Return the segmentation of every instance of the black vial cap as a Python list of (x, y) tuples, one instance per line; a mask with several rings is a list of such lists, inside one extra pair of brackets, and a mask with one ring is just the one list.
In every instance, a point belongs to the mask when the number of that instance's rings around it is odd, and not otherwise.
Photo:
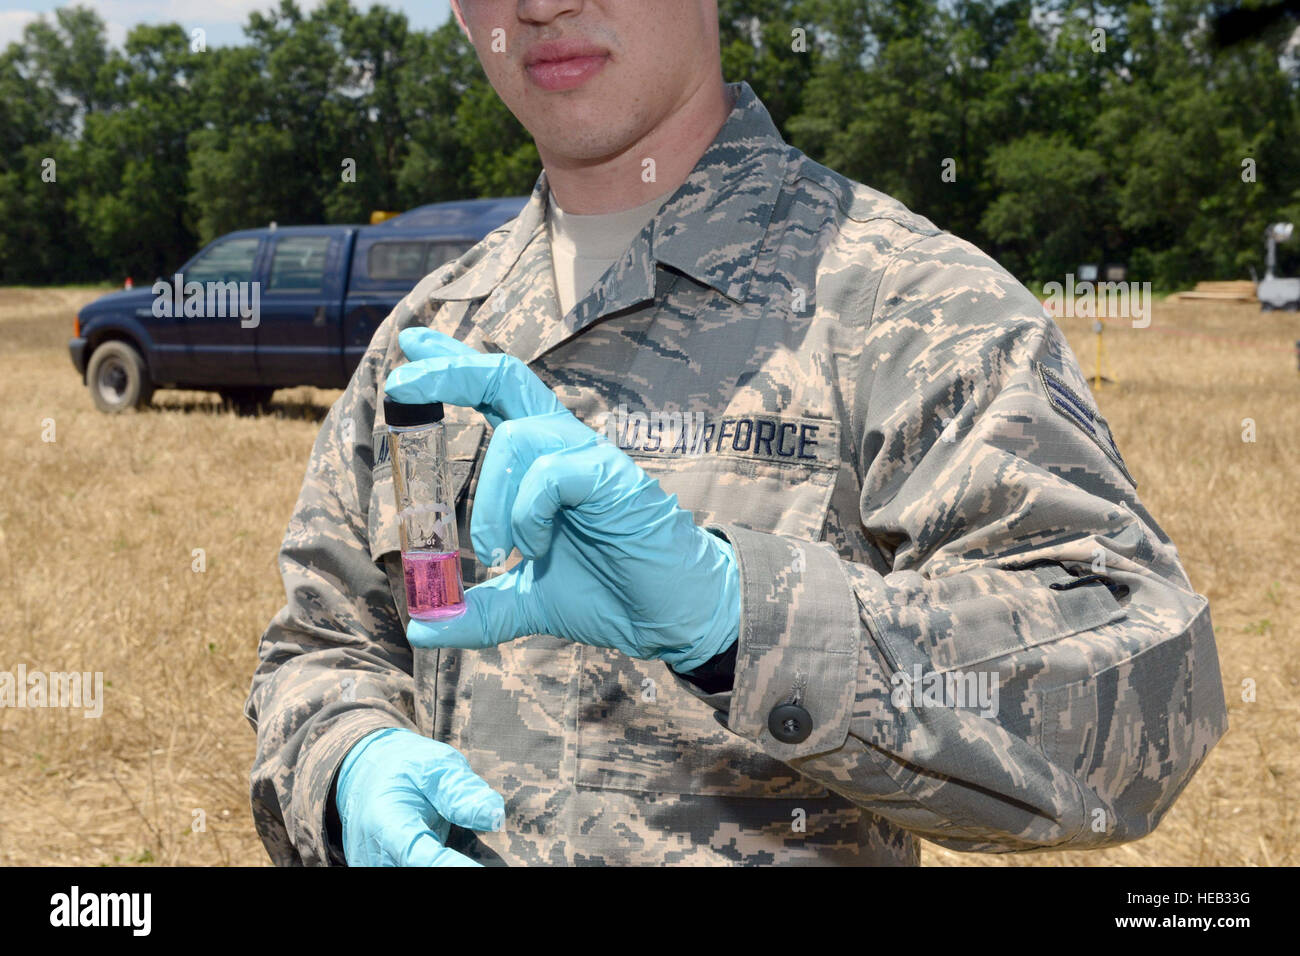
[(408, 427), (432, 424), (442, 421), (444, 416), (443, 404), (439, 402), (431, 403), (403, 403), (384, 397), (384, 415), (387, 426)]

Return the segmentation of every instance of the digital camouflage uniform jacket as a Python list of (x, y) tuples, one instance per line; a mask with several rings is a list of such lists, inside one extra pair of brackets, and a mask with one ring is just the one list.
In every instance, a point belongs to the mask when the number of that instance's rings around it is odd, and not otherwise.
[[(259, 736), (250, 789), (257, 831), (277, 864), (343, 863), (326, 818), (332, 780), (349, 746), (378, 727), (406, 726), (454, 746), (507, 801), (505, 830), (476, 836), (453, 828), (452, 845), (483, 861), (510, 863), (917, 863), (918, 835), (962, 851), (1099, 847), (1149, 833), (1226, 729), (1225, 703), (1207, 601), (1192, 589), (1173, 545), (1145, 509), (1067, 344), (1036, 298), (986, 255), (876, 191), (838, 175), (785, 144), (749, 85), (737, 83), (733, 110), (710, 148), (624, 255), (565, 317), (559, 312), (544, 215), (549, 192), (543, 172), (523, 213), (417, 286), (383, 323), (319, 433), (278, 559), (288, 602), (267, 627), (246, 711)], [(437, 328), (483, 351), (503, 351), (524, 360), (581, 420), (611, 436), (697, 519), (733, 542), (741, 577), (741, 626), (734, 689), (710, 696), (653, 662), (537, 634), (488, 651), (414, 651), (405, 640), (404, 588), (380, 389), (390, 369), (404, 361), (396, 333), (414, 324)], [(475, 411), (446, 409), (466, 583), (488, 576), (470, 548), (468, 518), (489, 428)], [(806, 739), (789, 743), (769, 715), (782, 704), (803, 708)]]

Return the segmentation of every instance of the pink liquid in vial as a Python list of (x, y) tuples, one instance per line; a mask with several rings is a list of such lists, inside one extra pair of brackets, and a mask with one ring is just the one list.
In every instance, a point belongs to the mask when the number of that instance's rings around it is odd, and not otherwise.
[(444, 620), (458, 616), (466, 610), (459, 565), (459, 552), (410, 551), (402, 554), (405, 584), (409, 616), (419, 620)]

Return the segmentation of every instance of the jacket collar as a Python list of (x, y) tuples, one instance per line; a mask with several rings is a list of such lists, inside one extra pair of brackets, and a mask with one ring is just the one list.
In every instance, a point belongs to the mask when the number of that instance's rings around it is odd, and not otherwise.
[(509, 233), (461, 276), (432, 293), (440, 300), (486, 299), (478, 317), (483, 340), (528, 362), (605, 315), (654, 299), (658, 264), (676, 269), (736, 302), (743, 302), (783, 183), (788, 150), (766, 109), (746, 81), (727, 85), (735, 97), (732, 110), (714, 140), (681, 186), (670, 196), (621, 261), (565, 316), (559, 315), (545, 215), (550, 193), (545, 170), (539, 175), (527, 204), (509, 227)]

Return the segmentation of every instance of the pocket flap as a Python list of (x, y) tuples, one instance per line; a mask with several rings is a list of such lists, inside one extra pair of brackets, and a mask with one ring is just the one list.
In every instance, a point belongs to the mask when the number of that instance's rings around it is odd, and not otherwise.
[(885, 613), (875, 612), (882, 642), (895, 669), (906, 670), (919, 663), (928, 670), (941, 672), (978, 664), (1123, 619), (1127, 615), (1105, 584), (1097, 583), (1054, 590), (1053, 584), (1074, 584), (1076, 579), (1064, 567), (1055, 564), (1020, 570), (981, 568), (930, 580), (912, 571), (887, 575), (889, 606)]

